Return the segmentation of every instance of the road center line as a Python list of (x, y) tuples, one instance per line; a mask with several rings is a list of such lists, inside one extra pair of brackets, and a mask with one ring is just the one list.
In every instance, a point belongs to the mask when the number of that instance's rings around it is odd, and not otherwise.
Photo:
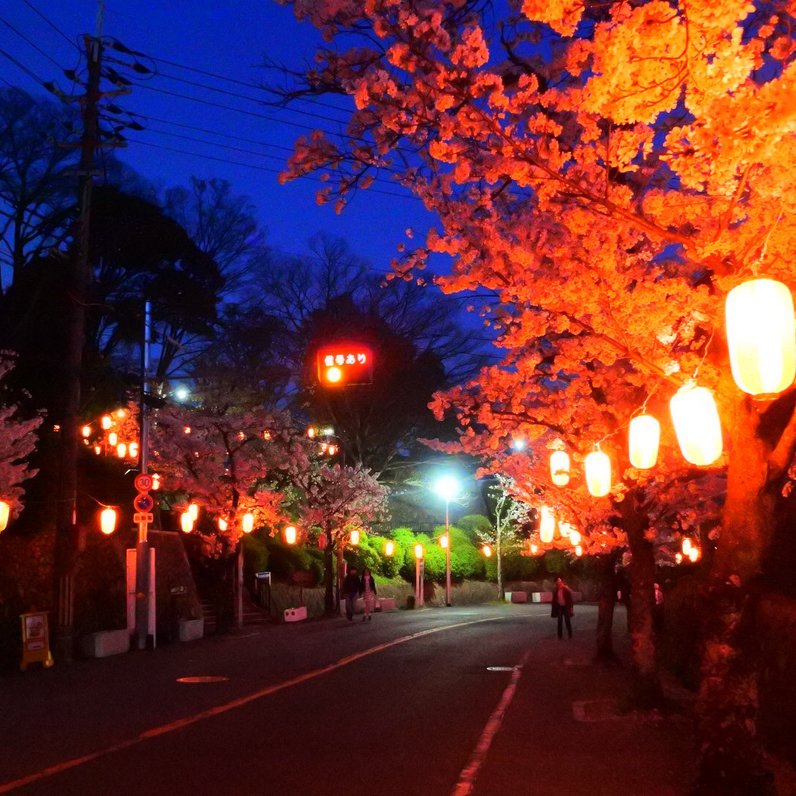
[(247, 695), (168, 723), (144, 731), (132, 738), (90, 753), (66, 760), (20, 778), (0, 784), (0, 795), (21, 787), (34, 783), (116, 752), (125, 750), (145, 741), (167, 734), (236, 709), (257, 700), (331, 672), (350, 664), (358, 660), (404, 643), (436, 633), (485, 622), (502, 620), (507, 617), (499, 616), (467, 621), (429, 629), (410, 634), (366, 649), (340, 659), (336, 662), (253, 692)]
[(488, 719), (469, 762), (462, 771), (456, 786), (452, 792), (451, 796), (467, 796), (472, 793), (478, 773), (485, 759), (494, 738), (501, 727), (506, 711), (514, 697), (522, 671), (530, 653), (530, 648), (524, 655), (519, 664), (512, 673), (509, 683), (503, 693), (499, 703)]

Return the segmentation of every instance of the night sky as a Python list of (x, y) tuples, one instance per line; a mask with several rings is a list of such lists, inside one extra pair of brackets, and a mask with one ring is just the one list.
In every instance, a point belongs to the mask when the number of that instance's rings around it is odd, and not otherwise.
[[(190, 176), (224, 178), (231, 182), (236, 193), (248, 196), (257, 208), (270, 245), (283, 251), (300, 252), (311, 235), (323, 231), (346, 239), (355, 253), (368, 259), (376, 270), (385, 270), (409, 226), (423, 232), (431, 223), (420, 202), (385, 176), (369, 190), (358, 194), (342, 215), (336, 215), (332, 205), (316, 206), (315, 193), (321, 185), (311, 177), (280, 187), (276, 172), (282, 168), (295, 138), (318, 127), (332, 132), (343, 129), (347, 99), (334, 97), (286, 110), (265, 106), (257, 86), (274, 79), (260, 66), (267, 57), (297, 70), (310, 61), (320, 38), (310, 24), (297, 22), (291, 9), (267, 0), (106, 0), (102, 33), (151, 58), (142, 62), (157, 69), (156, 76), (138, 81), (131, 94), (118, 100), (125, 110), (142, 115), (145, 132), (129, 132), (130, 148), (118, 150), (118, 157), (160, 188), (186, 184)], [(33, 94), (48, 94), (35, 79), (6, 56), (11, 55), (42, 81), (55, 80), (64, 91), (72, 87), (59, 68), (75, 68), (79, 55), (77, 47), (81, 34), (96, 32), (97, 0), (0, 0), (0, 50), (0, 84), (17, 86)]]

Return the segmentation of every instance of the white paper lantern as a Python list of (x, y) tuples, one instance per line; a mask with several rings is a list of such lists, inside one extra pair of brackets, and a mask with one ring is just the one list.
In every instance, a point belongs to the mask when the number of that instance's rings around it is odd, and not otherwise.
[(648, 469), (653, 467), (657, 461), (660, 438), (660, 422), (651, 415), (643, 414), (635, 417), (631, 420), (629, 427), (629, 458), (632, 465), (639, 469)]
[(110, 535), (115, 531), (117, 518), (117, 513), (112, 507), (105, 507), (100, 514), (100, 528), (102, 533), (106, 535)]
[(3, 500), (0, 500), (0, 531), (4, 531), (8, 524), (10, 516), (10, 510), (11, 508), (9, 503)]
[(702, 466), (710, 465), (720, 457), (722, 452), (722, 432), (717, 408), (712, 394), (707, 388), (690, 385), (684, 385), (670, 400), (670, 409), (677, 439), (683, 456), (690, 463)]
[(242, 517), (241, 527), (244, 534), (248, 534), (252, 532), (254, 528), (254, 515), (250, 512), (246, 512)]
[(609, 456), (605, 453), (599, 450), (594, 450), (585, 457), (584, 463), (587, 488), (590, 494), (595, 497), (602, 497), (609, 494), (611, 487), (611, 464)]
[(757, 278), (743, 283), (732, 289), (727, 296), (725, 306), (727, 338), (732, 374), (739, 389), (751, 395), (773, 394), (788, 389), (796, 376), (796, 323), (791, 292), (785, 284), (771, 279)]
[(557, 486), (565, 486), (569, 483), (570, 477), (570, 457), (564, 450), (556, 450), (551, 453), (550, 460), (550, 470), (552, 483)]

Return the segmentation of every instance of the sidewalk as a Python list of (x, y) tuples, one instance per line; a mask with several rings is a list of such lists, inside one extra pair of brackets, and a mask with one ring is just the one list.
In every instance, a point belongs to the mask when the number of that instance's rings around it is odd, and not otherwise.
[[(557, 640), (552, 620), (544, 638), (535, 645), (518, 684), (518, 691), (476, 783), (475, 794), (526, 794), (534, 796), (679, 796), (687, 793), (693, 773), (694, 748), (688, 691), (671, 688), (672, 710), (622, 713), (630, 687), (629, 642), (620, 621), (615, 628), (615, 647), (623, 665), (607, 667), (593, 663), (596, 608), (581, 605), (576, 608), (574, 640)], [(524, 754), (517, 755), (517, 738), (523, 739)]]

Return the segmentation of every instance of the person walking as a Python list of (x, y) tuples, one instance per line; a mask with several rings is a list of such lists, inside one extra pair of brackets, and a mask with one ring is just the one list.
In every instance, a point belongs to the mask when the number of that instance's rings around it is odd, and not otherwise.
[(363, 622), (372, 620), (372, 614), (375, 609), (375, 605), (377, 593), (375, 581), (368, 567), (364, 568), (360, 586), (360, 592), (363, 596), (364, 608)]
[(345, 606), (346, 616), (349, 621), (352, 621), (356, 603), (360, 590), (360, 582), (356, 566), (350, 566), (344, 580), (342, 589), (345, 602)]
[(557, 618), (557, 634), (559, 639), (563, 639), (563, 628), (562, 623), (565, 623), (569, 638), (572, 639), (572, 633), (571, 618), (574, 612), (573, 599), (572, 593), (570, 589), (560, 576), (556, 578), (552, 599), (551, 614), (551, 618)]

